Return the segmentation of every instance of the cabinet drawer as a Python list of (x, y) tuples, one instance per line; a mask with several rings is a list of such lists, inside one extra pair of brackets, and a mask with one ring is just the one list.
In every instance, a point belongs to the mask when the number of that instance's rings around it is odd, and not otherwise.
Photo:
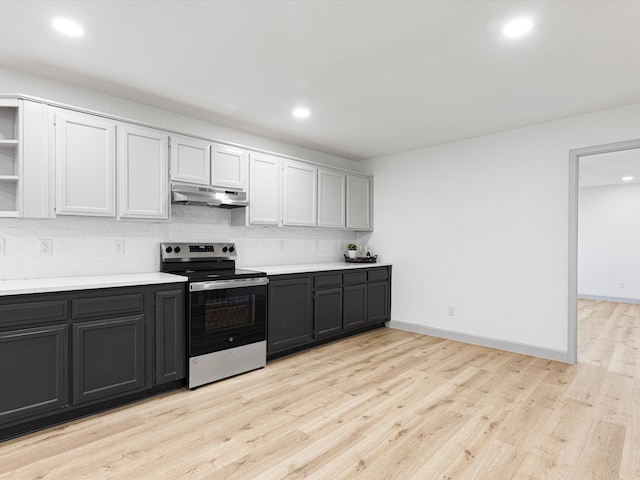
[(340, 286), (342, 285), (342, 275), (338, 274), (328, 275), (316, 276), (314, 279), (314, 288), (322, 288)]
[(367, 279), (367, 272), (363, 270), (363, 271), (354, 272), (350, 273), (344, 273), (343, 278), (344, 284), (357, 284), (366, 283)]
[(143, 309), (143, 293), (133, 293), (135, 294), (111, 295), (105, 295), (105, 296), (76, 299), (72, 300), (72, 320), (102, 316), (110, 316), (117, 314), (136, 312), (141, 312)]
[(68, 313), (68, 304), (67, 300), (53, 300), (49, 301), (36, 301), (5, 304), (0, 306), (0, 326), (4, 325), (50, 321), (63, 321), (67, 319)]
[(368, 281), (371, 282), (379, 281), (383, 281), (388, 279), (388, 269), (386, 268), (380, 268), (376, 269), (372, 269), (368, 271)]

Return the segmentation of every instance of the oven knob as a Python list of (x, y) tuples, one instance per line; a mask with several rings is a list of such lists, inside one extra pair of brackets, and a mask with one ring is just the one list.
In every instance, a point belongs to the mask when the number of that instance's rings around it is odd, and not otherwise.
[(169, 254), (170, 253), (173, 251), (172, 247), (168, 246), (170, 247), (166, 247), (165, 252)]
[(229, 337), (228, 341), (231, 342), (235, 341), (234, 340), (234, 338), (233, 337)]
[(235, 249), (234, 246), (230, 246), (229, 248), (229, 252), (234, 252)]
[(180, 248), (179, 246), (176, 246), (174, 250), (175, 253), (179, 253), (181, 249)]
[(228, 250), (229, 249), (225, 246), (226, 247), (223, 247), (222, 251), (226, 253)]

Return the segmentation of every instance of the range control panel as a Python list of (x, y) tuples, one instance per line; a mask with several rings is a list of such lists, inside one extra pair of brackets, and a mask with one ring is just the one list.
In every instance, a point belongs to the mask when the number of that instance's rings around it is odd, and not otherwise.
[(187, 243), (161, 243), (161, 259), (163, 262), (169, 260), (205, 259), (209, 258), (213, 259), (222, 258), (236, 258), (235, 243), (201, 243), (197, 244)]

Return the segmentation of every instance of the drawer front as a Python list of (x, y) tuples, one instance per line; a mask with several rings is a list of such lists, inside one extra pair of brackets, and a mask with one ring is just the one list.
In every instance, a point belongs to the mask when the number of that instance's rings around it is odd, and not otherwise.
[(56, 321), (63, 321), (67, 319), (68, 313), (68, 300), (52, 300), (50, 301), (37, 301), (14, 303), (0, 305), (0, 326), (29, 323)]
[(334, 274), (332, 275), (327, 275), (315, 276), (314, 281), (314, 288), (320, 288), (342, 286), (342, 275), (338, 274)]
[(368, 271), (368, 281), (370, 282), (383, 281), (388, 279), (388, 269), (386, 268), (379, 268), (377, 269), (372, 269)]
[(111, 295), (78, 299), (72, 300), (72, 319), (78, 319), (109, 316), (125, 313), (142, 312), (144, 303), (142, 293), (133, 293), (135, 294)]
[(357, 284), (366, 283), (367, 279), (367, 273), (365, 270), (361, 271), (348, 273), (343, 274), (343, 280), (345, 285), (350, 284)]

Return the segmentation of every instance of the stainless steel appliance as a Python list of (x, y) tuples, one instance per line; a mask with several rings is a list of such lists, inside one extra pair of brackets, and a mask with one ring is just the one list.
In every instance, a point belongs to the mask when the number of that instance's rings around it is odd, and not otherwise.
[(162, 243), (161, 248), (161, 266), (163, 272), (188, 276), (188, 385), (191, 389), (208, 383), (248, 371), (264, 367), (266, 363), (266, 336), (267, 290), (268, 279), (265, 272), (235, 269), (236, 252), (234, 243)]
[(230, 208), (246, 207), (248, 203), (246, 192), (230, 190), (225, 190), (211, 187), (174, 183), (171, 186), (172, 191), (171, 198), (172, 203), (186, 205), (196, 205), (231, 209)]

